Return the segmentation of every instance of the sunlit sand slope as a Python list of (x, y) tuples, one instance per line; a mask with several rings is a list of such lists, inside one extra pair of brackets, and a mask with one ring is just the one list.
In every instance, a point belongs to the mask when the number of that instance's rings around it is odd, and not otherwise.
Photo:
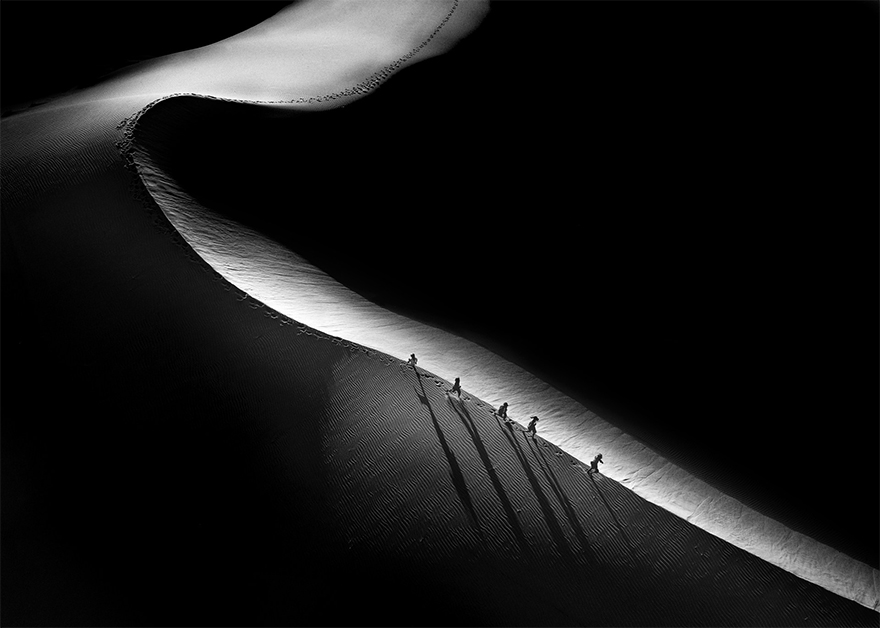
[(124, 69), (99, 84), (59, 101), (113, 100), (123, 95), (150, 95), (160, 97), (177, 92), (194, 92), (223, 98), (291, 102), (316, 106), (338, 106), (368, 93), (401, 68), (444, 52), (474, 29), (487, 12), (487, 0), (321, 0), (291, 4), (268, 20), (239, 34), (208, 46), (165, 56)]

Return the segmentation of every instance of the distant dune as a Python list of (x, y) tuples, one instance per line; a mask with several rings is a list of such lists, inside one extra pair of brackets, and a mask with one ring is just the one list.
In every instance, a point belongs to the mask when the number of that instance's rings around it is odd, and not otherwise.
[[(369, 186), (382, 166), (357, 171), (363, 143), (380, 140), (355, 135), (346, 150), (302, 154), (302, 167), (291, 170), (281, 155), (320, 145), (322, 129), (350, 123), (359, 100), (403, 67), (452, 48), (484, 19), (485, 4), (469, 2), (301, 3), (227, 41), (134, 66), (99, 84), (2, 120), (3, 389), (2, 624), (11, 625), (461, 625), (876, 626), (880, 585), (877, 570), (758, 514), (666, 460), (533, 375), (481, 346), (371, 303), (306, 260), (334, 258), (308, 230), (327, 223), (314, 217)], [(408, 219), (407, 199), (383, 200), (404, 210), (378, 210), (365, 193), (361, 212), (347, 205), (348, 229), (381, 238), (386, 224)], [(279, 141), (275, 169), (222, 161), (223, 137), (245, 155), (254, 129)], [(340, 173), (338, 187), (325, 189), (327, 207), (297, 205), (297, 186), (329, 180), (315, 175), (323, 167)], [(448, 278), (422, 256), (415, 262), (405, 241), (396, 243), (401, 265), (413, 265), (428, 290), (447, 290)], [(478, 253), (482, 241), (464, 238), (452, 245), (457, 256)], [(601, 446), (608, 460), (597, 475), (587, 473), (589, 456)], [(438, 177), (413, 165), (399, 177), (427, 183)], [(522, 428), (533, 412), (543, 417), (534, 439)], [(511, 424), (493, 412), (503, 398), (511, 401)], [(435, 195), (440, 221), (453, 199)], [(462, 375), (464, 394), (450, 393), (452, 377)], [(415, 368), (404, 361), (413, 350), (421, 359)], [(401, 140), (396, 155), (418, 149)]]

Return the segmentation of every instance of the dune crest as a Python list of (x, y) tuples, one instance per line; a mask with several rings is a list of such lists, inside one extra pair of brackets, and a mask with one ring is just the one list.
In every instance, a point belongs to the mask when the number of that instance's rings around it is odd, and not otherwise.
[(56, 102), (112, 99), (121, 96), (145, 95), (151, 100), (175, 93), (198, 93), (221, 98), (317, 106), (340, 105), (362, 96), (372, 90), (405, 65), (427, 59), (448, 49), (477, 26), (489, 8), (486, 0), (377, 0), (370, 2), (351, 0), (294, 3), (266, 21), (239, 34), (208, 46), (161, 57), (127, 68), (108, 80)]
[[(599, 451), (605, 452), (607, 473), (643, 497), (702, 528), (790, 572), (873, 609), (880, 608), (880, 580), (876, 570), (788, 528), (755, 511), (677, 467), (587, 409), (524, 371), (477, 345), (377, 307), (336, 282), (294, 252), (263, 236), (260, 232), (201, 205), (170, 177), (158, 158), (165, 137), (181, 132), (207, 112), (209, 100), (197, 95), (173, 94), (154, 102), (129, 121), (127, 135), (135, 140), (126, 150), (153, 197), (191, 247), (222, 276), (250, 296), (278, 312), (320, 330), (403, 359), (413, 350), (444, 380), (460, 376), (475, 396), (495, 407), (508, 400), (521, 423), (531, 414), (541, 414), (541, 435), (583, 462)], [(409, 50), (386, 67), (370, 74), (355, 86), (339, 89), (288, 75), (286, 80), (315, 91), (328, 90), (323, 96), (301, 96), (280, 106), (293, 105), (293, 116), (302, 105), (313, 111), (346, 103), (366, 95), (426, 44), (464, 3), (455, 3), (433, 31), (422, 20), (392, 20), (391, 25), (411, 27), (414, 22), (432, 36), (413, 47), (413, 39), (395, 49), (394, 55)], [(220, 58), (238, 44), (266, 34), (274, 42), (289, 22), (273, 19), (219, 45)], [(305, 33), (324, 33), (322, 20), (331, 15), (356, 20), (365, 16), (341, 3), (329, 13), (313, 14), (293, 31), (311, 41)], [(372, 33), (378, 23), (370, 17), (359, 33)], [(210, 97), (224, 100), (222, 88)], [(241, 104), (250, 108), (263, 103)], [(270, 102), (284, 99), (273, 95)]]

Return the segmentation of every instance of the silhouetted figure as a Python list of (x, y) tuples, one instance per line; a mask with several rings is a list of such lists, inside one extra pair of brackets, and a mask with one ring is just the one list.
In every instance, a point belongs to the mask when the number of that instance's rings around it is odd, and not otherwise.
[(460, 399), (461, 395), (461, 391), (460, 378), (456, 377), (453, 385), (451, 389), (446, 392), (455, 393), (457, 393)]
[(498, 416), (506, 421), (509, 421), (507, 414), (508, 403), (504, 402), (499, 408), (497, 412)]
[(591, 467), (588, 472), (589, 473), (599, 472), (598, 465), (600, 463), (605, 463), (602, 459), (602, 455), (600, 452), (591, 462)]
[(536, 424), (540, 419), (536, 416), (532, 416), (530, 421), (528, 425), (527, 432), (531, 434), (534, 438), (536, 435)]
[(415, 368), (418, 361), (414, 353), (410, 355), (410, 357), (406, 364), (411, 365)]

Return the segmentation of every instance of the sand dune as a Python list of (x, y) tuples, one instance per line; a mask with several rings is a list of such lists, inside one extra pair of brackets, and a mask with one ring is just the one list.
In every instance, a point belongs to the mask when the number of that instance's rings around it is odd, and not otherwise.
[[(725, 517), (714, 535), (638, 495), (629, 475), (648, 468), (638, 456), (653, 455), (614, 428), (601, 440), (602, 420), (583, 413), (589, 445), (622, 443), (619, 454), (600, 475), (586, 475), (585, 457), (562, 423), (551, 419), (571, 411), (550, 387), (509, 364), (481, 381), (479, 369), (499, 362), (450, 336), (376, 308), (305, 263), (296, 252), (268, 245), (264, 234), (217, 210), (192, 217), (194, 188), (209, 204), (211, 191), (177, 179), (175, 154), (157, 155), (208, 109), (222, 109), (228, 120), (259, 119), (270, 128), (290, 128), (325, 105), (314, 94), (361, 95), (439, 38), (439, 27), (464, 24), (439, 50), (464, 34), (480, 12), (469, 3), (381, 4), (354, 11), (305, 13), (307, 4), (218, 45), (133, 68), (110, 82), (3, 120), (2, 187), (4, 316), (3, 475), (3, 623), (7, 625), (304, 625), (877, 625), (876, 569), (854, 574), (852, 561), (814, 566), (844, 584), (837, 595), (723, 540)], [(509, 393), (521, 423), (535, 402), (551, 421), (545, 437), (564, 441), (565, 449), (499, 420), (491, 410)], [(269, 298), (273, 293), (310, 304), (324, 317), (319, 325), (293, 316)], [(315, 53), (317, 61), (297, 67), (277, 53), (292, 27), (293, 56)], [(179, 95), (188, 92), (241, 100), (295, 101), (280, 108)], [(277, 59), (266, 83), (247, 81), (256, 60)], [(360, 317), (373, 335), (360, 343), (339, 331)], [(462, 398), (448, 393), (451, 362), (469, 383)], [(381, 39), (367, 63), (351, 51)], [(312, 34), (325, 42), (329, 33), (340, 46), (316, 52)], [(423, 358), (417, 371), (399, 359), (413, 349)], [(668, 472), (670, 486), (694, 487), (690, 478)], [(240, 275), (228, 275), (237, 254)], [(465, 7), (476, 14), (456, 23)], [(476, 394), (481, 385), (500, 397)], [(376, 19), (379, 6), (393, 18)], [(701, 501), (692, 513), (708, 512)]]
[[(151, 195), (194, 250), (226, 279), (259, 301), (292, 318), (328, 332), (405, 359), (411, 346), (447, 380), (463, 374), (469, 389), (496, 407), (506, 400), (513, 404), (522, 425), (533, 412), (542, 415), (542, 435), (584, 463), (600, 450), (607, 456), (606, 473), (644, 498), (751, 553), (808, 580), (870, 607), (876, 606), (875, 569), (787, 527), (722, 492), (648, 448), (570, 398), (481, 347), (380, 308), (340, 285), (295, 252), (314, 251), (315, 242), (327, 245), (315, 232), (333, 230), (344, 243), (356, 238), (369, 243), (381, 239), (381, 227), (371, 226), (371, 215), (346, 226), (330, 223), (324, 214), (311, 215), (293, 203), (289, 208), (282, 201), (289, 171), (313, 183), (319, 191), (299, 197), (311, 203), (322, 196), (322, 173), (331, 167), (360, 172), (346, 182), (356, 189), (378, 175), (368, 167), (358, 167), (331, 151), (325, 154), (313, 149), (307, 162), (285, 156), (290, 145), (316, 146), (321, 138), (338, 138), (328, 128), (350, 124), (345, 117), (298, 112), (281, 119), (276, 109), (183, 96), (158, 102), (134, 127), (130, 153)], [(383, 221), (406, 220), (418, 230), (431, 228), (428, 219), (422, 224), (390, 210), (382, 212)], [(268, 136), (281, 147), (276, 155), (259, 139)], [(225, 129), (223, 136), (211, 136), (216, 127)], [(346, 109), (344, 115), (355, 115), (356, 104)], [(239, 161), (234, 155), (261, 155)]]

